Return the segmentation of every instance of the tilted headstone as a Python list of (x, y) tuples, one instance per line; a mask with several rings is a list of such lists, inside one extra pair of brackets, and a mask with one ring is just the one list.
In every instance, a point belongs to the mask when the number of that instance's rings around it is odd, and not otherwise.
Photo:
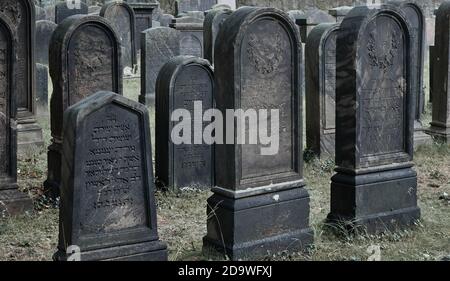
[(450, 2), (444, 2), (439, 8), (436, 15), (436, 27), (435, 38), (434, 57), (433, 92), (432, 115), (432, 119), (431, 126), (428, 132), (433, 138), (440, 142), (450, 143), (450, 90), (448, 72), (449, 74), (449, 64), (450, 60), (449, 51), (449, 42), (448, 37), (450, 33), (450, 26), (449, 22), (450, 12)]
[(189, 17), (183, 18), (175, 18), (170, 26), (180, 32), (179, 42), (180, 46), (180, 55), (188, 55), (203, 58), (203, 20)]
[(62, 125), (62, 120), (64, 112), (68, 107), (74, 104), (98, 91), (112, 91), (122, 95), (122, 73), (120, 40), (108, 20), (98, 16), (92, 16), (76, 15), (69, 18), (57, 27), (52, 38), (50, 49), (50, 73), (53, 84), (53, 92), (51, 98), (50, 112), (52, 139), (48, 154), (48, 176), (44, 186), (51, 196), (58, 196), (61, 177)]
[(15, 83), (22, 83), (16, 79), (16, 71), (18, 67), (16, 56), (17, 45), (14, 39), (15, 31), (15, 26), (8, 17), (0, 13), (0, 203), (0, 217), (23, 214), (24, 212), (32, 210), (33, 205), (30, 199), (23, 193), (18, 190), (17, 179), (17, 126), (16, 122), (17, 114), (16, 101), (17, 97)]
[[(177, 56), (164, 65), (159, 74), (156, 89), (156, 176), (160, 186), (173, 190), (179, 190), (186, 188), (211, 189), (214, 184), (214, 154), (213, 145), (204, 143), (203, 138), (204, 123), (196, 124), (194, 118), (195, 114), (203, 114), (214, 107), (214, 74), (209, 62), (203, 59), (189, 56)], [(192, 130), (201, 128), (201, 140), (196, 140), (193, 132), (188, 143), (179, 144), (174, 143), (171, 136), (172, 132), (179, 122), (172, 122), (171, 115), (178, 110), (187, 110), (192, 118), (189, 122)], [(201, 105), (196, 111), (196, 103)]]
[(300, 17), (295, 20), (296, 24), (300, 27), (300, 31), (302, 43), (306, 43), (307, 38), (311, 30), (317, 25), (323, 23), (332, 23), (336, 21), (333, 17), (326, 12), (318, 9), (313, 9), (305, 11), (304, 17)]
[(40, 115), (47, 115), (49, 111), (48, 108), (48, 81), (49, 83), (48, 77), (49, 73), (48, 72), (48, 66), (44, 65), (45, 64), (36, 63), (36, 92), (37, 114)]
[(140, 39), (142, 35), (140, 35), (143, 31), (152, 27), (153, 11), (158, 7), (158, 3), (154, 2), (144, 3), (137, 3), (140, 2), (144, 2), (141, 0), (134, 1), (127, 1), (133, 9), (135, 13), (135, 18), (136, 22), (135, 25), (136, 33), (135, 37), (136, 41), (136, 47), (138, 51), (141, 45)]
[(51, 37), (57, 26), (54, 22), (45, 20), (40, 21), (36, 21), (36, 38), (35, 36), (36, 44), (36, 62), (42, 64), (49, 65), (49, 46)]
[(149, 261), (154, 260), (163, 261), (167, 260), (167, 246), (159, 240), (158, 236), (150, 135), (149, 113), (144, 106), (111, 92), (99, 92), (69, 108), (64, 115), (64, 134), (61, 197), (60, 204), (60, 227), (58, 251), (54, 256), (54, 260), (61, 261), (71, 260), (72, 247), (76, 246), (80, 254), (79, 261), (119, 260)]
[(338, 32), (336, 56), (336, 166), (336, 175), (332, 177), (331, 190), (331, 212), (328, 217), (330, 224), (342, 224), (350, 228), (365, 231), (370, 234), (382, 232), (412, 225), (420, 218), (420, 210), (417, 205), (417, 174), (413, 169), (413, 151), (414, 119), (416, 100), (413, 84), (414, 78), (410, 58), (414, 56), (413, 31), (401, 10), (391, 5), (355, 7), (344, 19)]
[(69, 2), (60, 2), (62, 3), (57, 3), (55, 7), (55, 24), (59, 24), (64, 20), (69, 17), (75, 15), (87, 15), (88, 13), (88, 7), (85, 3), (81, 2), (77, 4), (76, 4)]
[[(208, 220), (207, 235), (204, 239), (205, 250), (214, 247), (219, 251), (224, 252), (233, 260), (259, 258), (285, 250), (296, 252), (313, 242), (313, 232), (309, 225), (309, 196), (303, 179), (302, 140), (302, 98), (300, 65), (302, 54), (298, 29), (288, 15), (278, 9), (266, 8), (242, 7), (232, 14), (224, 23), (218, 34), (215, 51), (215, 97), (217, 109), (225, 116), (228, 109), (259, 112), (259, 122), (254, 117), (245, 122), (244, 130), (235, 133), (227, 131), (231, 138), (215, 146), (216, 172), (216, 183), (213, 189), (214, 195), (208, 199)], [(249, 134), (254, 136), (256, 127), (264, 127), (263, 121), (267, 121), (267, 127), (271, 126), (273, 141), (239, 144)], [(266, 117), (260, 110), (268, 110)], [(271, 135), (260, 132), (260, 136)], [(275, 128), (279, 123), (279, 131)]]
[(209, 12), (206, 16), (204, 24), (204, 36), (203, 34), (204, 40), (204, 58), (210, 61), (211, 64), (214, 64), (214, 47), (218, 32), (223, 22), (232, 14), (232, 10), (222, 9), (216, 9), (218, 10), (213, 10)]
[(217, 4), (217, 0), (176, 0), (175, 3), (175, 15), (180, 15), (178, 14), (186, 13), (192, 11), (206, 11), (210, 9), (216, 4)]
[(151, 28), (141, 33), (141, 79), (141, 92), (139, 100), (142, 104), (149, 106), (154, 104), (156, 83), (159, 72), (164, 65), (166, 63), (174, 57), (180, 55), (179, 32), (174, 29), (166, 27), (160, 27), (156, 28)]
[(133, 10), (130, 5), (125, 2), (110, 2), (103, 6), (99, 15), (109, 20), (112, 25), (116, 30), (121, 41), (122, 51), (122, 67), (129, 67), (133, 68), (137, 64), (135, 32), (135, 15)]
[(336, 41), (339, 25), (334, 23), (325, 23), (317, 26), (311, 31), (306, 43), (305, 52), (306, 68), (306, 83), (305, 87), (306, 91), (306, 131), (307, 149), (318, 155), (329, 155), (334, 156), (335, 148), (335, 133), (336, 123), (335, 119), (336, 103), (335, 97), (336, 85)]

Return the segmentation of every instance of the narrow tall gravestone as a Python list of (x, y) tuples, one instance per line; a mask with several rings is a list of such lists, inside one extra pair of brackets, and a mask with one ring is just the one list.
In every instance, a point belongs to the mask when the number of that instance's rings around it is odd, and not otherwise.
[(54, 196), (58, 195), (61, 176), (62, 120), (64, 111), (70, 106), (98, 91), (112, 91), (122, 95), (122, 70), (120, 58), (121, 51), (119, 39), (109, 22), (104, 18), (97, 16), (89, 16), (77, 15), (69, 18), (57, 27), (50, 45), (50, 73), (53, 84), (53, 91), (50, 108), (52, 140), (48, 154), (48, 177), (44, 187)]
[(36, 63), (47, 65), (49, 64), (49, 49), (50, 41), (51, 37), (57, 26), (58, 25), (53, 22), (45, 20), (37, 21), (36, 22)]
[(218, 10), (213, 10), (208, 13), (205, 18), (203, 30), (204, 34), (203, 39), (204, 37), (204, 55), (205, 59), (209, 60), (211, 64), (214, 64), (214, 47), (218, 32), (223, 22), (231, 15), (232, 11), (228, 9), (216, 9)]
[(48, 66), (38, 63), (36, 63), (36, 90), (37, 96), (36, 94), (37, 114), (40, 115), (48, 115), (48, 90), (49, 92), (48, 85), (48, 81), (49, 83), (48, 77), (49, 73)]
[(16, 87), (15, 83), (20, 83), (16, 78), (16, 71), (18, 67), (16, 59), (16, 51), (17, 45), (14, 39), (15, 31), (15, 26), (5, 15), (0, 13), (0, 218), (9, 215), (14, 215), (21, 214), (26, 211), (32, 210), (33, 206), (31, 200), (24, 194), (18, 190), (17, 179), (17, 126), (16, 119), (17, 115), (16, 100)]
[(177, 30), (167, 27), (157, 27), (148, 29), (141, 33), (141, 82), (141, 93), (138, 100), (143, 104), (149, 106), (154, 104), (156, 83), (158, 74), (164, 64), (174, 57), (180, 55), (179, 34)]
[(413, 148), (414, 118), (416, 99), (413, 83), (414, 79), (410, 58), (414, 56), (413, 33), (403, 13), (394, 6), (384, 6), (356, 7), (344, 19), (338, 32), (336, 56), (337, 73), (336, 90), (336, 175), (332, 177), (331, 192), (331, 212), (328, 218), (333, 223), (344, 224), (351, 228), (361, 229), (371, 234), (411, 225), (420, 217), (420, 210), (417, 205), (417, 175), (413, 168)]
[[(172, 59), (162, 68), (158, 77), (156, 89), (156, 176), (161, 186), (178, 190), (184, 188), (193, 187), (201, 189), (209, 189), (213, 187), (214, 181), (214, 151), (211, 143), (206, 144), (203, 139), (203, 130), (206, 124), (202, 122), (204, 113), (214, 107), (214, 76), (209, 62), (203, 59), (187, 56), (180, 56)], [(182, 125), (190, 126), (191, 132), (185, 140), (187, 127), (182, 132), (183, 143), (174, 143), (173, 135), (179, 136), (180, 132), (176, 129)], [(172, 115), (178, 110), (183, 110), (182, 121), (173, 121)], [(200, 115), (200, 120), (193, 120)]]
[(154, 260), (167, 261), (167, 246), (159, 241), (158, 234), (151, 150), (149, 115), (147, 109), (140, 104), (110, 92), (99, 92), (67, 109), (64, 118), (64, 135), (62, 171), (62, 182), (60, 208), (60, 229), (58, 251), (54, 256), (55, 260), (61, 261), (72, 260), (71, 252), (77, 247), (81, 261), (114, 260), (138, 260), (143, 261)]
[(64, 20), (69, 17), (75, 15), (87, 15), (88, 13), (88, 7), (85, 3), (81, 2), (77, 3), (70, 1), (65, 1), (56, 4), (54, 10), (55, 8), (55, 24), (59, 24)]
[(313, 29), (308, 37), (306, 45), (306, 86), (306, 129), (307, 149), (318, 155), (329, 155), (334, 156), (335, 150), (335, 133), (336, 123), (335, 119), (336, 103), (335, 99), (336, 83), (336, 41), (339, 24), (329, 24), (325, 23), (317, 26)]
[[(233, 130), (227, 130), (223, 144), (217, 143), (215, 148), (216, 170), (216, 186), (211, 190), (215, 193), (208, 201), (208, 210), (207, 235), (204, 239), (204, 250), (214, 248), (225, 253), (233, 260), (259, 258), (285, 250), (297, 252), (313, 242), (313, 232), (309, 226), (309, 196), (303, 179), (302, 140), (302, 94), (300, 65), (302, 53), (298, 29), (286, 13), (276, 9), (266, 8), (242, 7), (233, 13), (224, 23), (218, 34), (215, 51), (216, 105), (224, 119), (230, 119), (226, 127), (243, 122)], [(248, 114), (238, 114), (243, 119), (237, 121), (232, 114), (225, 118), (228, 112), (241, 109)], [(254, 139), (257, 131), (260, 138), (254, 142), (247, 141), (247, 135)], [(272, 141), (263, 141), (264, 136), (272, 136)], [(251, 115), (252, 110), (256, 111), (259, 118)], [(268, 125), (265, 131), (264, 121)]]

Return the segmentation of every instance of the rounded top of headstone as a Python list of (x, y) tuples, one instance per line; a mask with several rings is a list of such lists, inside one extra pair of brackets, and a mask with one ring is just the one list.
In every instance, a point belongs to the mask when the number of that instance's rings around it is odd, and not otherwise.
[[(99, 15), (103, 17), (108, 16), (109, 13), (111, 13), (113, 8), (117, 6), (119, 6), (125, 8), (132, 16), (133, 18), (135, 15), (135, 13), (133, 9), (127, 2), (117, 1), (112, 1), (114, 2), (109, 2), (103, 5), (100, 10)], [(116, 15), (112, 15), (110, 16), (114, 16)]]
[[(7, 29), (9, 36), (14, 37), (15, 31), (14, 25), (10, 18), (4, 14), (2, 13), (0, 13), (0, 25), (3, 25)], [(12, 40), (14, 44), (14, 42), (16, 40)]]
[(216, 18), (218, 18), (216, 17), (223, 14), (227, 15), (231, 15), (233, 12), (232, 10), (228, 9), (218, 9), (216, 10), (211, 10), (211, 11), (207, 13), (206, 18), (205, 16), (204, 26), (211, 26)]
[(395, 5), (401, 7), (409, 7), (414, 9), (421, 18), (424, 18), (424, 11), (423, 6), (417, 3), (413, 2), (408, 2), (396, 0), (394, 1), (390, 1), (386, 4), (390, 4)]
[(319, 48), (319, 46), (323, 44), (324, 39), (328, 37), (330, 33), (339, 29), (340, 25), (336, 23), (323, 23), (314, 27), (309, 34), (307, 40), (306, 45), (306, 49), (311, 48), (316, 49), (314, 48)]
[(450, 2), (448, 1), (444, 1), (435, 12), (436, 17), (446, 16), (450, 14)]

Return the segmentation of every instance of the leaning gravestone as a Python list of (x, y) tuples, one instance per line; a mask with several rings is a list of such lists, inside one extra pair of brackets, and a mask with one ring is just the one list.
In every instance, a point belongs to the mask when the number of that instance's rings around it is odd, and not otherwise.
[(336, 103), (335, 99), (336, 83), (336, 41), (339, 24), (325, 23), (317, 26), (311, 31), (306, 43), (306, 53), (305, 57), (306, 63), (306, 129), (307, 149), (313, 152), (317, 155), (329, 155), (334, 156), (335, 150), (335, 130), (336, 126), (335, 117)]
[(125, 2), (110, 2), (103, 6), (99, 15), (109, 20), (118, 33), (120, 40), (121, 38), (122, 54), (122, 67), (128, 67), (133, 68), (137, 64), (135, 34), (135, 15), (133, 9)]
[(203, 29), (204, 29), (204, 55), (205, 59), (209, 60), (211, 64), (214, 64), (214, 47), (216, 38), (221, 25), (232, 13), (232, 11), (228, 9), (216, 9), (218, 10), (213, 10), (209, 12), (206, 16)]
[[(274, 140), (270, 146), (257, 141), (258, 144), (239, 144), (243, 137), (253, 132), (258, 123), (254, 118), (248, 122), (251, 126), (247, 126), (239, 132), (226, 132), (232, 137), (224, 144), (216, 144), (215, 152), (216, 168), (216, 183), (213, 189), (214, 195), (208, 199), (208, 231), (204, 241), (205, 250), (212, 247), (227, 254), (233, 260), (244, 258), (255, 259), (288, 249), (293, 252), (297, 252), (313, 242), (313, 232), (309, 226), (309, 196), (303, 179), (302, 142), (302, 97), (300, 65), (302, 54), (298, 29), (288, 15), (278, 9), (266, 8), (242, 7), (232, 14), (224, 23), (218, 34), (215, 52), (215, 72), (216, 80), (215, 97), (217, 109), (225, 116), (227, 109), (257, 110), (268, 110), (272, 117), (265, 121), (272, 123), (279, 121), (279, 131), (275, 129), (276, 125), (271, 126)], [(264, 126), (260, 119), (259, 126)], [(277, 111), (279, 118), (274, 117)]]
[(121, 54), (120, 42), (113, 28), (107, 20), (98, 16), (91, 16), (77, 15), (69, 18), (59, 25), (55, 31), (50, 46), (50, 73), (53, 84), (53, 91), (50, 109), (52, 140), (48, 154), (48, 176), (45, 186), (52, 196), (58, 196), (61, 176), (62, 126), (62, 120), (64, 112), (68, 107), (96, 92), (106, 90), (122, 94), (122, 69), (120, 60)]
[[(203, 122), (199, 125), (195, 123), (194, 118), (195, 114), (204, 115), (205, 111), (212, 109), (214, 105), (213, 95), (214, 81), (213, 71), (208, 61), (199, 58), (188, 56), (178, 56), (169, 61), (161, 70), (158, 77), (156, 89), (156, 176), (161, 186), (174, 190), (179, 190), (187, 188), (211, 189), (214, 184), (214, 152), (212, 144), (203, 144)], [(196, 139), (194, 131), (187, 143), (179, 144), (174, 143), (171, 137), (173, 131), (179, 124), (169, 119), (175, 111), (184, 109), (188, 111), (192, 119), (188, 122), (192, 129), (202, 129), (200, 133), (200, 140)], [(195, 111), (196, 103), (200, 103), (200, 109)]]
[(78, 4), (73, 3), (69, 1), (70, 2), (65, 2), (57, 3), (55, 7), (55, 22), (56, 24), (60, 24), (63, 20), (71, 16), (76, 15), (87, 15), (88, 13), (88, 7), (85, 3), (81, 2)]
[(148, 29), (141, 34), (141, 80), (141, 93), (138, 100), (143, 104), (149, 106), (154, 104), (156, 83), (158, 74), (164, 64), (174, 57), (180, 55), (179, 32), (171, 28), (165, 27), (160, 27), (156, 28), (152, 28)]
[(174, 19), (170, 27), (175, 29), (180, 32), (179, 42), (180, 46), (180, 55), (188, 55), (203, 58), (203, 28), (204, 22), (203, 20), (189, 17), (185, 17), (183, 18), (178, 18)]
[(45, 65), (38, 63), (36, 63), (36, 90), (37, 96), (36, 94), (37, 114), (40, 115), (44, 115), (48, 114), (48, 90), (49, 92), (48, 85), (48, 67)]
[(16, 54), (17, 45), (15, 40), (15, 26), (5, 14), (0, 13), (0, 218), (9, 215), (17, 215), (22, 214), (26, 211), (30, 211), (33, 207), (32, 202), (27, 196), (18, 190), (17, 179), (17, 131), (16, 124), (17, 112), (16, 101), (17, 97), (15, 83), (20, 83), (23, 81), (17, 81), (16, 76), (17, 65)]
[(150, 137), (149, 113), (144, 106), (111, 92), (98, 92), (68, 109), (64, 115), (64, 132), (60, 219), (60, 229), (58, 251), (54, 256), (54, 260), (61, 261), (71, 260), (71, 246), (77, 246), (80, 253), (80, 261), (121, 260), (148, 261), (152, 260), (167, 261), (167, 246), (159, 240), (158, 236)]
[(348, 14), (342, 23), (338, 32), (336, 56), (337, 75), (336, 88), (336, 175), (332, 177), (331, 192), (331, 212), (328, 217), (331, 223), (343, 224), (352, 229), (361, 229), (369, 233), (377, 233), (411, 225), (420, 217), (420, 210), (417, 205), (417, 175), (413, 168), (413, 150), (414, 118), (416, 99), (413, 84), (414, 78), (410, 58), (414, 56), (413, 33), (403, 13), (396, 6), (384, 5), (382, 6), (356, 7)]
[(450, 90), (448, 72), (449, 74), (449, 64), (450, 60), (449, 51), (449, 42), (448, 38), (450, 33), (450, 26), (449, 22), (450, 12), (450, 2), (444, 2), (439, 8), (436, 15), (436, 27), (435, 38), (434, 57), (433, 61), (434, 65), (433, 84), (432, 122), (428, 133), (440, 142), (450, 143)]
[(36, 62), (42, 64), (49, 65), (49, 46), (51, 37), (53, 33), (57, 26), (58, 25), (53, 22), (45, 20), (40, 21), (36, 21)]

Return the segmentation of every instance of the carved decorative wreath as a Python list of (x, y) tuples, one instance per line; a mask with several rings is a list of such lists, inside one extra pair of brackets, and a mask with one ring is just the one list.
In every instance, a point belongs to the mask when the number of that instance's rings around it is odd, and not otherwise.
[(390, 67), (394, 64), (394, 59), (397, 54), (399, 46), (399, 42), (394, 33), (390, 35), (388, 39), (384, 42), (381, 48), (377, 47), (377, 44), (375, 39), (375, 35), (373, 32), (369, 34), (368, 51), (368, 55), (370, 59), (370, 65), (374, 67), (378, 67), (382, 70), (385, 70)]
[(275, 38), (270, 38), (266, 37), (262, 39), (255, 34), (250, 34), (248, 42), (247, 51), (248, 57), (250, 64), (254, 66), (257, 72), (264, 74), (268, 74), (272, 73), (277, 70), (282, 62), (283, 58), (283, 51), (281, 39), (279, 34), (276, 34)]

